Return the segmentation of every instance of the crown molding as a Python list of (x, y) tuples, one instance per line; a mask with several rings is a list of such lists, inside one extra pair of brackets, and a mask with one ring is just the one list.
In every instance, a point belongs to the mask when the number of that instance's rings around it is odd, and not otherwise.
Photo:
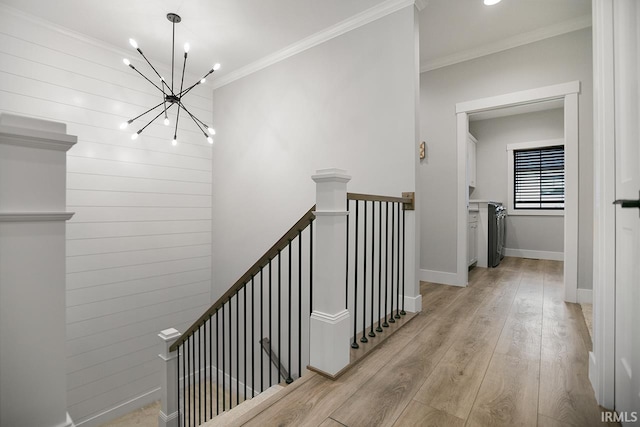
[(592, 19), (591, 15), (585, 15), (570, 20), (517, 35), (500, 41), (475, 48), (458, 52), (450, 55), (429, 61), (421, 65), (420, 72), (422, 73), (495, 53), (546, 39), (582, 29), (592, 26)]
[(415, 0), (415, 5), (418, 11), (421, 11), (428, 5), (429, 1), (430, 0)]
[[(96, 48), (110, 52), (120, 57), (131, 57), (132, 53), (131, 50), (117, 46), (101, 40), (68, 28), (31, 14), (25, 12), (8, 5), (0, 3), (0, 12), (10, 14), (18, 18), (23, 19), (44, 28), (87, 44)], [(115, 69), (122, 69), (122, 63), (118, 62), (113, 64), (102, 62), (97, 65), (99, 65)], [(163, 72), (170, 71), (170, 64), (159, 61), (156, 67)], [(192, 79), (199, 79), (202, 77), (190, 71), (184, 75)], [(208, 81), (200, 85), (211, 89), (211, 85), (208, 78)], [(142, 60), (135, 57), (130, 58), (134, 63)], [(203, 96), (198, 94), (193, 94), (197, 96)]]
[(98, 48), (110, 51), (120, 56), (126, 56), (131, 54), (131, 52), (108, 43), (54, 23), (50, 21), (22, 11), (6, 4), (0, 3), (0, 11), (11, 14), (35, 24), (91, 45)]
[(384, 17), (408, 6), (415, 5), (423, 0), (387, 0), (374, 7), (364, 11), (336, 24), (275, 52), (247, 65), (229, 73), (215, 80), (213, 84), (213, 89), (219, 88), (270, 66), (341, 35)]

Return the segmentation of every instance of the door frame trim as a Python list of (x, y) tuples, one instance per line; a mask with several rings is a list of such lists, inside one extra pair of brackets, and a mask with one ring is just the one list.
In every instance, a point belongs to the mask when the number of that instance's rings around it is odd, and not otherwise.
[(593, 311), (594, 320), (593, 325), (593, 349), (589, 358), (589, 378), (595, 393), (597, 402), (603, 407), (613, 409), (615, 405), (615, 274), (616, 265), (615, 250), (615, 207), (611, 203), (615, 198), (615, 123), (614, 58), (613, 0), (594, 0), (592, 4), (593, 32), (594, 136), (594, 202)]
[(562, 99), (564, 103), (565, 178), (564, 247), (564, 276), (565, 302), (577, 302), (578, 218), (578, 203), (579, 199), (578, 182), (578, 97), (580, 91), (580, 81), (573, 81), (565, 83), (558, 84), (469, 101), (456, 104), (457, 136), (457, 246), (457, 267), (456, 280), (461, 287), (468, 283), (467, 254), (467, 214), (469, 202), (468, 197), (468, 178), (466, 169), (468, 121), (468, 114), (489, 110), (556, 99)]

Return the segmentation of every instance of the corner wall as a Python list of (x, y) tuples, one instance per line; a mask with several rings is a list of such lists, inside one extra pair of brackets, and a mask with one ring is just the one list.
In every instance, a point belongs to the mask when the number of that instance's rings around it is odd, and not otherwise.
[(403, 191), (414, 191), (415, 185), (417, 62), (414, 27), (415, 9), (412, 5), (214, 91), (213, 108), (218, 138), (213, 154), (213, 179), (214, 297), (220, 295), (298, 219), (314, 204), (315, 186), (310, 177), (317, 169), (335, 167), (347, 170), (353, 178), (347, 191), (400, 196)]
[[(67, 210), (77, 212), (67, 224), (66, 282), (67, 392), (68, 411), (77, 426), (95, 426), (158, 398), (160, 378), (158, 354), (162, 347), (156, 333), (173, 326), (183, 331), (201, 314), (210, 301), (211, 255), (211, 147), (188, 121), (181, 122), (179, 133), (181, 143), (176, 147), (170, 146), (171, 132), (161, 124), (150, 126), (135, 142), (130, 139), (131, 131), (121, 131), (118, 124), (148, 109), (159, 96), (145, 80), (122, 64), (124, 54), (137, 66), (146, 70), (131, 50), (122, 50), (57, 27), (0, 5), (0, 111), (66, 123), (68, 133), (78, 136), (78, 142), (67, 154)], [(202, 118), (211, 117), (211, 91), (199, 87), (187, 101)], [(127, 35), (123, 35), (123, 49), (127, 44)]]
[(577, 80), (581, 81), (581, 92), (579, 96), (579, 226), (578, 287), (582, 289), (592, 289), (592, 256), (593, 190), (592, 69), (591, 28), (577, 31), (421, 74), (421, 139), (427, 142), (427, 159), (421, 163), (418, 169), (417, 179), (420, 183), (419, 202), (422, 208), (421, 223), (421, 269), (452, 274), (456, 269), (456, 216), (453, 212), (456, 205), (456, 126), (455, 103)]

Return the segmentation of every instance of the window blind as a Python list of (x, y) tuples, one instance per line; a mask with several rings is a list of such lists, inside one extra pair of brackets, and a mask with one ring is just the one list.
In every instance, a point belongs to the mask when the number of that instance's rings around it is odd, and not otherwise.
[(514, 150), (514, 209), (537, 209), (541, 210), (564, 209), (565, 182), (564, 177), (564, 145), (522, 150)]

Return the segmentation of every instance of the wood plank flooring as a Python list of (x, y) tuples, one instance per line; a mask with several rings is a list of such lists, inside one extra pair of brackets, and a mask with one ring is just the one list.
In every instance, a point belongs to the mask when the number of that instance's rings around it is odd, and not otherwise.
[(523, 426), (602, 426), (601, 415), (588, 379), (588, 352), (591, 347), (591, 340), (578, 305), (563, 303), (562, 262), (506, 258), (497, 269), (472, 269), (468, 288), (459, 288), (422, 282), (423, 312), (379, 346), (367, 357), (334, 382), (312, 372), (291, 390), (256, 411), (238, 419), (237, 425), (266, 426)]

